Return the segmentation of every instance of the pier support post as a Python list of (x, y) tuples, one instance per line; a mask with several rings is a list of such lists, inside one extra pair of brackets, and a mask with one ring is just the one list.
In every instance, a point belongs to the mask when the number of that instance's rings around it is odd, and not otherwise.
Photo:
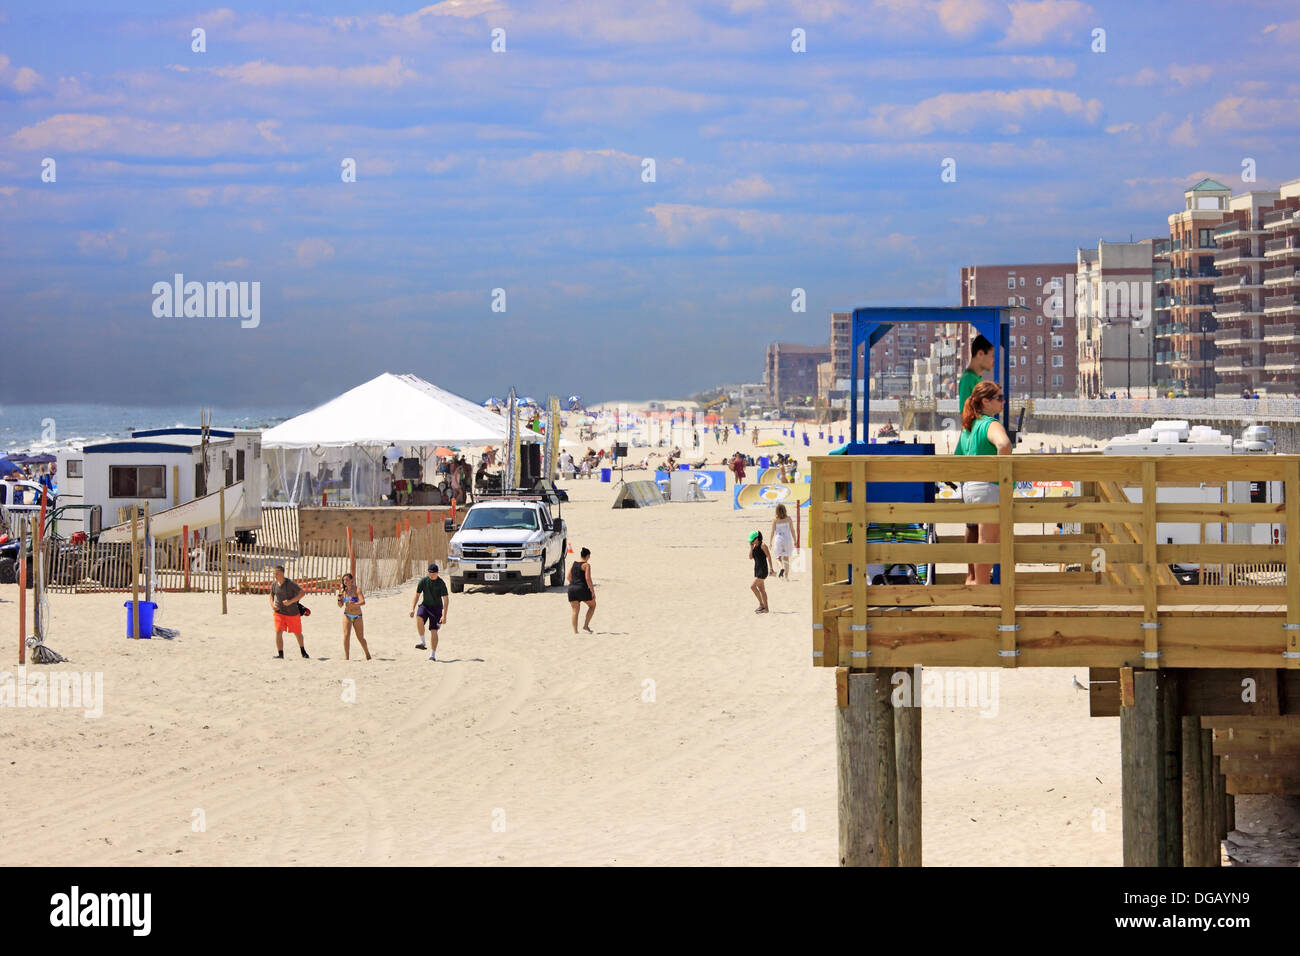
[[(1169, 838), (1176, 826), (1181, 831), (1181, 794), (1178, 789), (1176, 733), (1166, 725), (1176, 719), (1175, 682), (1169, 672), (1154, 670), (1133, 671), (1133, 700), (1122, 704), (1120, 716), (1121, 736), (1123, 861), (1125, 866), (1177, 866), (1182, 864), (1181, 848)], [(1172, 775), (1170, 769), (1170, 747), (1174, 747)]]
[(1183, 865), (1187, 867), (1202, 867), (1210, 865), (1207, 854), (1208, 842), (1205, 832), (1206, 821), (1204, 804), (1206, 795), (1205, 776), (1207, 772), (1203, 756), (1202, 733), (1199, 716), (1182, 716), (1181, 721), (1182, 753), (1182, 812), (1183, 834)]
[(839, 852), (841, 866), (895, 866), (898, 861), (898, 786), (896, 773), (893, 710), (890, 700), (888, 672), (853, 673), (845, 670), (842, 677), (847, 686), (847, 701), (840, 695), (836, 712), (838, 780)]
[(1215, 767), (1213, 755), (1213, 731), (1205, 728), (1201, 732), (1202, 794), (1202, 829), (1204, 866), (1219, 866), (1219, 843), (1216, 835), (1214, 813), (1215, 789)]
[(919, 705), (919, 689), (913, 688), (913, 700), (905, 701), (907, 705), (893, 709), (896, 767), (898, 790), (898, 866), (920, 867), (922, 863), (922, 709)]
[(1217, 756), (1212, 756), (1214, 788), (1213, 815), (1215, 836), (1213, 865), (1221, 865), (1221, 841), (1227, 837), (1227, 805), (1226, 778), (1221, 772), (1221, 758)]

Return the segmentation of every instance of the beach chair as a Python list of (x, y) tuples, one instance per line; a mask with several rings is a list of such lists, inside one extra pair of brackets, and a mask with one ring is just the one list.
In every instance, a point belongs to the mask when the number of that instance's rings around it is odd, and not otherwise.
[[(904, 585), (929, 586), (934, 583), (936, 568), (935, 563), (901, 564), (870, 564), (867, 569), (870, 585)], [(868, 523), (867, 528), (867, 540), (868, 544), (907, 543), (933, 544), (938, 542), (935, 524), (907, 523), (884, 524)]]

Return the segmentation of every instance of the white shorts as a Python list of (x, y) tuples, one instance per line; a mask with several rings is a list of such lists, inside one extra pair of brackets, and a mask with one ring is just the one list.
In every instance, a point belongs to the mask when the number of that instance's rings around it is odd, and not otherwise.
[(963, 503), (971, 504), (990, 504), (999, 502), (999, 487), (997, 483), (978, 481), (962, 482), (961, 489)]

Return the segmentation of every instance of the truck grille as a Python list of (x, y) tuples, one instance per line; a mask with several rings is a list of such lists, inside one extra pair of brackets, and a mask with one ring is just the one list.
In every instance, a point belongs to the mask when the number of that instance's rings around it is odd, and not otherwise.
[[(504, 560), (520, 560), (524, 554), (521, 546), (508, 546), (475, 545), (462, 548), (462, 555), (465, 560), (481, 561)], [(495, 554), (489, 552), (489, 548), (495, 548)]]

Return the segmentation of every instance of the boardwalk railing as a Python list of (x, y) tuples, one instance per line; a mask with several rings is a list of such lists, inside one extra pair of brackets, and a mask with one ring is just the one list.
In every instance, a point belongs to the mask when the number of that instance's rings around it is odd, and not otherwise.
[[(1300, 456), (1181, 456), (1023, 455), (985, 457), (866, 455), (813, 457), (809, 537), (812, 567), (814, 664), (858, 669), (911, 665), (1300, 668)], [(990, 481), (1004, 490), (997, 504), (968, 505), (956, 500), (901, 504), (899, 487), (864, 493), (868, 483), (901, 483), (912, 490), (939, 481)], [(937, 567), (928, 584), (871, 584), (868, 575), (894, 563)], [(1028, 482), (1073, 482), (1080, 495), (1070, 498), (1016, 498), (1009, 490)], [(997, 525), (1000, 543), (966, 544), (963, 531), (966, 522)], [(998, 565), (998, 584), (965, 586), (967, 563)], [(907, 540), (918, 536), (887, 533), (895, 525), (938, 525), (938, 542)]]

